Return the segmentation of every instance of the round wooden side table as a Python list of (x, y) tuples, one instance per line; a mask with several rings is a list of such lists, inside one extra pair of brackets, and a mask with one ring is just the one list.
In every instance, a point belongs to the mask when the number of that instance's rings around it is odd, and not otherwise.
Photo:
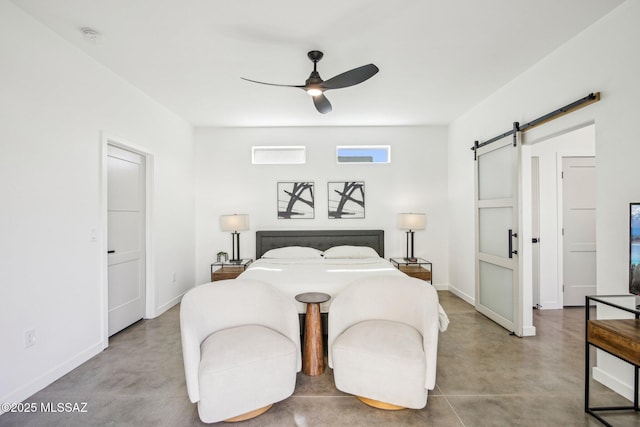
[(307, 304), (306, 313), (303, 352), (302, 369), (303, 373), (312, 376), (321, 375), (324, 371), (324, 359), (323, 342), (322, 325), (320, 311), (320, 303), (326, 302), (331, 298), (328, 294), (316, 292), (308, 292), (294, 296), (297, 301)]

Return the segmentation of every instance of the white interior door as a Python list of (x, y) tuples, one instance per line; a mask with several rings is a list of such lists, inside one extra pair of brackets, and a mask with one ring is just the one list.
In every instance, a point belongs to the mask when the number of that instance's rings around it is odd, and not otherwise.
[(596, 231), (595, 162), (595, 157), (562, 157), (562, 188), (563, 234), (562, 238), (563, 252), (563, 306), (584, 306), (586, 295), (596, 295)]
[(518, 245), (519, 215), (518, 208), (519, 204), (518, 193), (519, 186), (520, 134), (516, 135), (517, 145), (513, 146), (514, 136), (510, 135), (476, 150), (476, 309), (483, 314), (510, 331), (522, 336), (521, 311), (519, 307), (520, 291)]
[(108, 335), (110, 336), (144, 317), (145, 305), (145, 160), (142, 155), (109, 145), (107, 160), (108, 250)]

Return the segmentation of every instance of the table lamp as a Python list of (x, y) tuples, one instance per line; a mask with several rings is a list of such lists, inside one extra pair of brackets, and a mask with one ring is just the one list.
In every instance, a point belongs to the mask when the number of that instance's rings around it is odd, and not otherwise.
[(249, 229), (249, 215), (245, 214), (234, 214), (232, 215), (224, 215), (220, 216), (220, 226), (223, 231), (232, 232), (232, 258), (229, 262), (241, 262), (240, 253), (240, 248), (239, 231), (244, 231)]
[(406, 252), (405, 261), (416, 262), (417, 258), (414, 255), (414, 231), (424, 229), (426, 224), (426, 216), (422, 213), (401, 213), (399, 216), (399, 229), (407, 230)]

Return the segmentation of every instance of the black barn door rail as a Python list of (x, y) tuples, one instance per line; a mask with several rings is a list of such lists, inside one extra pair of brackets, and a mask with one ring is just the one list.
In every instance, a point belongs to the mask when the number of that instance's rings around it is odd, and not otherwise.
[(477, 160), (477, 150), (482, 147), (490, 144), (510, 135), (515, 135), (515, 133), (519, 131), (523, 132), (572, 112), (596, 102), (600, 101), (600, 92), (594, 92), (596, 93), (591, 93), (585, 97), (571, 103), (542, 116), (525, 124), (521, 125), (517, 122), (514, 122), (512, 129), (481, 143), (475, 140), (474, 145), (471, 149), (474, 153), (474, 160)]

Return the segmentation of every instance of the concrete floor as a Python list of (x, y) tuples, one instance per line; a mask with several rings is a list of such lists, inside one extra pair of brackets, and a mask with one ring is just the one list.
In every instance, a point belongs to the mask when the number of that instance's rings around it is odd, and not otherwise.
[[(383, 411), (368, 407), (352, 397), (335, 389), (331, 368), (319, 377), (309, 377), (299, 373), (294, 396), (275, 404), (266, 414), (237, 425), (245, 427), (262, 426), (435, 426), (439, 427), (454, 426), (600, 426), (599, 422), (584, 413), (584, 313), (582, 309), (534, 311), (534, 321), (538, 333), (537, 337), (517, 338), (476, 312), (471, 306), (448, 292), (439, 292), (441, 303), (452, 320), (448, 330), (440, 335), (437, 386), (429, 396), (427, 406), (421, 410)], [(175, 307), (156, 319), (141, 321), (111, 338), (108, 349), (25, 401), (31, 403), (86, 403), (85, 413), (8, 413), (0, 416), (0, 426), (202, 426), (195, 405), (190, 403), (186, 394), (179, 330), (179, 307)], [(594, 383), (593, 402), (611, 404), (629, 403)], [(607, 419), (615, 425), (640, 426), (640, 414), (609, 414)]]

